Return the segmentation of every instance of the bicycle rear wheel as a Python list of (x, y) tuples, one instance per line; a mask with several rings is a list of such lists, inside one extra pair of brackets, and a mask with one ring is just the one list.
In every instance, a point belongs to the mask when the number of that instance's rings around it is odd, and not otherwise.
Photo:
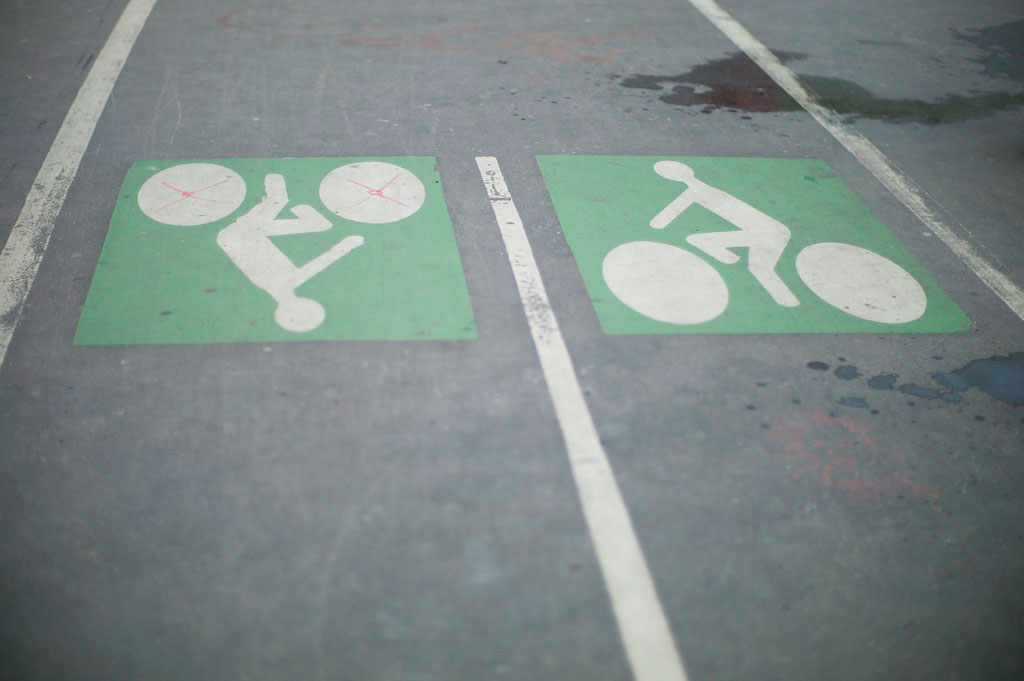
[(720, 274), (709, 264), (694, 253), (669, 244), (645, 241), (634, 241), (617, 246), (605, 256), (602, 267), (603, 276), (609, 288), (620, 301), (638, 313), (654, 320), (679, 325), (691, 325), (707, 322), (719, 316), (727, 308), (729, 297), (728, 289)]

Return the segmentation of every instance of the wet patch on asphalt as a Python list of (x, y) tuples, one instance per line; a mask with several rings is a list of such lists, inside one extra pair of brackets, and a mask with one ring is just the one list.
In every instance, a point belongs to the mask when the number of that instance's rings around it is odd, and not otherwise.
[(962, 41), (972, 45), (986, 52), (985, 57), (974, 60), (982, 65), (985, 73), (993, 78), (1004, 77), (1024, 84), (1024, 20), (1016, 21), (981, 29), (956, 32), (957, 37)]
[[(709, 61), (681, 74), (635, 74), (621, 79), (620, 85), (626, 88), (648, 90), (657, 93), (657, 99), (668, 104), (681, 107), (699, 107), (704, 114), (723, 109), (737, 113), (762, 113), (798, 111), (802, 108), (744, 53), (735, 53), (727, 57)], [(812, 92), (823, 105), (852, 120), (866, 118), (896, 123), (912, 122), (935, 125), (977, 118), (1000, 110), (1024, 106), (1024, 93), (996, 92), (964, 95), (952, 94), (933, 101), (879, 97), (857, 83), (843, 79), (811, 75), (798, 75), (801, 83)], [(807, 56), (799, 53), (780, 51), (774, 54), (784, 62), (796, 61)], [(992, 68), (1006, 69), (1005, 59)]]
[(947, 389), (958, 392), (977, 388), (994, 398), (1015, 406), (1024, 406), (1024, 352), (1019, 352), (1004, 356), (997, 356), (972, 361), (962, 368), (949, 373), (937, 373), (932, 376)]

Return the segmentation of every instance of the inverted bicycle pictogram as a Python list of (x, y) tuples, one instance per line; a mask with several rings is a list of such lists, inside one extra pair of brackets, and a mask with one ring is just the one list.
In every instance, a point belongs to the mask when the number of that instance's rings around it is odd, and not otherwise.
[[(276, 304), (274, 319), (281, 328), (295, 332), (309, 332), (324, 322), (326, 312), (321, 302), (296, 294), (298, 287), (365, 243), (363, 235), (349, 235), (304, 265), (297, 265), (272, 242), (271, 237), (328, 231), (333, 226), (330, 220), (310, 204), (291, 206), (292, 219), (279, 217), (289, 202), (285, 179), (282, 174), (268, 173), (264, 177), (264, 197), (260, 202), (217, 234), (216, 243), (251, 282), (271, 296)], [(213, 163), (183, 163), (161, 170), (144, 182), (137, 195), (138, 206), (146, 216), (163, 224), (182, 227), (206, 225), (228, 217), (242, 205), (248, 190), (242, 177), (226, 166)], [(415, 174), (395, 164), (373, 161), (344, 164), (327, 173), (319, 185), (319, 199), (333, 214), (353, 222), (377, 225), (403, 220), (421, 210), (426, 196), (424, 185)]]

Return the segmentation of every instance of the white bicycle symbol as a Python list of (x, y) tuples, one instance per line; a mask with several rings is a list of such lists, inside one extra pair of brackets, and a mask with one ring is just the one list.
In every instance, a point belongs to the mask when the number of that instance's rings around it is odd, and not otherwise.
[[(265, 195), (261, 202), (218, 233), (216, 239), (218, 245), (251, 282), (269, 294), (276, 303), (275, 320), (282, 328), (295, 332), (308, 332), (320, 326), (326, 315), (323, 305), (315, 300), (298, 296), (295, 289), (365, 242), (361, 235), (348, 236), (302, 266), (295, 265), (271, 240), (272, 236), (321, 232), (331, 229), (332, 223), (312, 206), (304, 204), (291, 207), (294, 218), (280, 219), (279, 215), (289, 202), (284, 177), (273, 173), (264, 177)], [(157, 222), (175, 226), (205, 225), (227, 217), (241, 205), (246, 195), (245, 181), (236, 173), (223, 165), (204, 163), (187, 163), (170, 167), (153, 175), (140, 188), (137, 199), (143, 213)], [(397, 165), (380, 162), (359, 162), (340, 166), (326, 175), (319, 186), (319, 198), (330, 211), (348, 220), (370, 224), (383, 224), (401, 220), (417, 212), (425, 202), (425, 187), (413, 173)]]
[[(724, 312), (729, 302), (729, 290), (720, 273), (704, 259), (683, 248), (659, 242), (635, 241), (619, 245), (606, 255), (601, 270), (607, 285), (620, 301), (637, 312), (654, 320), (681, 325), (692, 325), (710, 321)], [(865, 320), (890, 324), (910, 323), (923, 315), (928, 301), (923, 288), (905, 269), (878, 253), (846, 243), (822, 242), (805, 247), (796, 257), (796, 272), (811, 291), (839, 310)], [(736, 226), (738, 230), (692, 234), (685, 241), (726, 266), (739, 262), (739, 256), (729, 249), (748, 248), (747, 269), (779, 306), (796, 307), (801, 303), (775, 270), (791, 236), (788, 227), (739, 199), (696, 178), (693, 170), (682, 162), (663, 160), (654, 164), (654, 172), (667, 179), (687, 184), (687, 188), (650, 221), (650, 227), (663, 230), (692, 204), (700, 205)]]

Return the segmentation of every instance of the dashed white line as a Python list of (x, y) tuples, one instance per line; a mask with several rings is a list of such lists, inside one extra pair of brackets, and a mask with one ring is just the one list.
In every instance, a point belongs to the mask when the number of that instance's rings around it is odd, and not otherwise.
[(111, 91), (132, 48), (157, 0), (130, 0), (95, 61), (70, 108), (31, 187), (21, 211), (0, 254), (0, 363), (1, 367), (27, 297), (50, 239), (57, 218)]
[(477, 163), (501, 233), (542, 369), (562, 433), (583, 512), (594, 546), (629, 663), (636, 681), (686, 681), (686, 674), (631, 520), (606, 454), (600, 442), (565, 343), (549, 301), (520, 217), (495, 157), (477, 157)]
[(861, 134), (844, 123), (836, 112), (820, 104), (815, 97), (804, 88), (793, 71), (787, 67), (764, 45), (714, 0), (688, 0), (691, 4), (769, 75), (781, 87), (806, 110), (871, 173), (959, 257), (1020, 319), (1024, 320), (1024, 290), (982, 257), (975, 248), (940, 220), (924, 201), (921, 190), (909, 178), (899, 171), (881, 151)]

